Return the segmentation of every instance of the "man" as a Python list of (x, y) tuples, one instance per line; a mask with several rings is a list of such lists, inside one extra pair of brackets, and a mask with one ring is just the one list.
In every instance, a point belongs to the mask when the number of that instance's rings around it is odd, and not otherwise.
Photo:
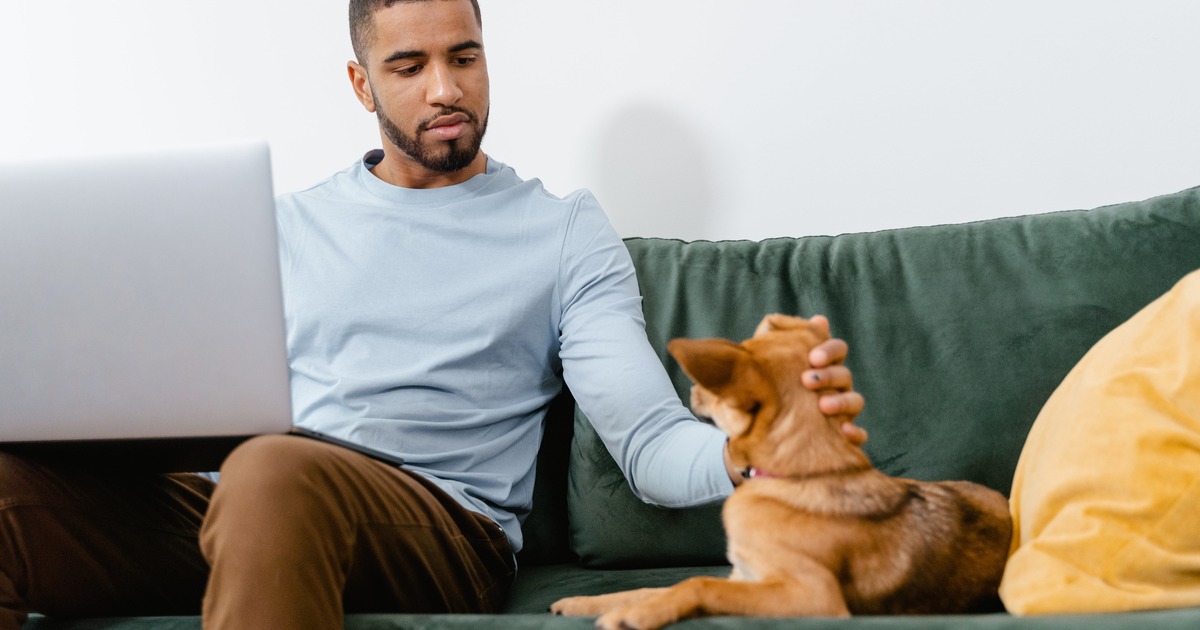
[[(500, 608), (514, 574), (514, 554), (523, 543), (519, 520), (529, 509), (543, 414), (565, 380), (641, 498), (663, 505), (686, 506), (721, 500), (741, 478), (725, 457), (724, 435), (684, 411), (645, 336), (631, 260), (592, 196), (584, 191), (560, 200), (479, 151), (489, 115), (489, 85), (479, 9), (473, 0), (352, 0), (350, 10), (356, 60), (348, 65), (354, 91), (366, 109), (377, 115), (384, 147), (307, 191), (280, 197), (278, 207), (295, 422), (400, 455), (409, 463), (399, 469), (331, 445), (291, 436), (265, 436), (248, 441), (229, 455), (216, 486), (197, 476), (124, 476), (56, 469), (0, 455), (0, 630), (17, 629), (27, 610), (66, 615), (194, 613), (202, 597), (206, 628), (340, 628), (344, 611), (487, 612)], [(825, 412), (855, 416), (863, 405), (842, 362), (847, 346), (836, 339), (814, 350), (810, 387), (831, 392), (822, 401)], [(865, 441), (862, 431), (847, 424), (848, 439)]]

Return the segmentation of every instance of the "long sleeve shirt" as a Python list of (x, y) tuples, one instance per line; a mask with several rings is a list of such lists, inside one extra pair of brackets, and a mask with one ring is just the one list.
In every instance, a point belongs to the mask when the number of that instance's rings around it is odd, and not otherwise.
[(487, 515), (504, 528), (516, 551), (522, 547), (520, 521), (531, 507), (536, 460), (546, 409), (565, 382), (640, 498), (659, 505), (682, 507), (720, 500), (733, 490), (721, 458), (725, 435), (698, 421), (683, 407), (645, 334), (639, 290), (629, 254), (593, 196), (584, 190), (562, 198), (547, 193), (538, 180), (522, 181), (511, 168), (490, 159), (485, 173), (456, 186), (410, 190), (384, 183), (369, 170), (383, 155), (376, 151), (309, 190), (280, 196), (277, 204), (295, 424), (403, 456), (408, 468), (429, 478), (467, 508)]

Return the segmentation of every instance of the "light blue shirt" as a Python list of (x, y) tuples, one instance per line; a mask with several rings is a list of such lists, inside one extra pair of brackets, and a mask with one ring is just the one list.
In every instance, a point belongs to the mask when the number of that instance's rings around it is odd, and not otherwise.
[(522, 181), (511, 168), (490, 159), (486, 172), (456, 186), (418, 190), (391, 186), (368, 170), (383, 154), (377, 151), (308, 190), (280, 196), (277, 204), (295, 424), (403, 456), (410, 469), (427, 477), (471, 510), (487, 515), (504, 528), (516, 551), (522, 547), (520, 521), (531, 507), (536, 458), (547, 408), (565, 382), (641, 499), (660, 505), (682, 507), (717, 501), (733, 491), (721, 458), (725, 435), (698, 421), (683, 407), (645, 334), (639, 291), (629, 253), (592, 195), (584, 190), (561, 199), (546, 192), (538, 180)]

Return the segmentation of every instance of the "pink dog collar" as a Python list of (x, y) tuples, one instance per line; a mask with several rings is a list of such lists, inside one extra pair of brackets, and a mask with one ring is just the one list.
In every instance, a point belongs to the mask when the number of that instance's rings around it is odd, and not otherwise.
[(740, 472), (744, 479), (751, 479), (760, 477), (767, 478), (778, 478), (782, 476), (750, 466), (748, 466)]

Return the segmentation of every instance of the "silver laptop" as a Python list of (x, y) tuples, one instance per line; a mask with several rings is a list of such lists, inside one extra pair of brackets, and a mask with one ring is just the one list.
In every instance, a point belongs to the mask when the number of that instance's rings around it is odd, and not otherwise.
[(243, 143), (143, 153), (0, 164), (0, 448), (46, 457), (159, 470), (215, 470), (230, 447), (249, 436), (290, 430), (291, 412), (269, 151), (265, 143)]

